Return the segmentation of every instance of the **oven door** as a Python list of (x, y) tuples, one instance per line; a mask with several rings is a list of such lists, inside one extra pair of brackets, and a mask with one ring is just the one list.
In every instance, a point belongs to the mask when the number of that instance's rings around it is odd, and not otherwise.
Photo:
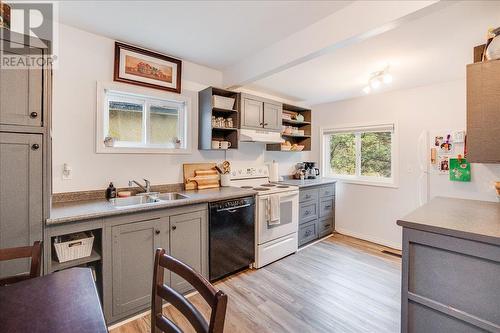
[(262, 244), (290, 234), (298, 231), (298, 219), (299, 207), (298, 203), (299, 197), (298, 191), (291, 191), (275, 194), (280, 196), (280, 217), (279, 224), (270, 224), (270, 200), (271, 195), (264, 195), (258, 196), (257, 207), (258, 216), (257, 231), (257, 244)]

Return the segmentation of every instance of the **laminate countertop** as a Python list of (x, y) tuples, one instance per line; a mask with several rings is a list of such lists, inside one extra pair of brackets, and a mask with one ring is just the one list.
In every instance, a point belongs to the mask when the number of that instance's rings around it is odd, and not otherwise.
[(283, 181), (279, 181), (278, 183), (283, 184), (295, 186), (298, 186), (299, 188), (303, 188), (322, 185), (332, 184), (336, 183), (336, 180), (332, 179), (325, 178), (307, 179), (302, 180), (298, 179), (294, 179), (288, 178), (290, 179), (284, 179)]
[(438, 197), (433, 199), (429, 202), (406, 216), (398, 220), (397, 224), (404, 227), (430, 232), (448, 235), (450, 236), (499, 245), (500, 245), (500, 203), (450, 198)]
[(116, 215), (132, 213), (151, 210), (177, 207), (201, 203), (206, 203), (255, 195), (256, 191), (249, 189), (244, 189), (233, 187), (220, 187), (220, 188), (190, 191), (178, 191), (188, 198), (182, 199), (137, 205), (125, 207), (115, 207), (106, 200), (96, 200), (56, 203), (52, 205), (50, 217), (46, 221), (46, 225), (56, 225), (64, 223)]

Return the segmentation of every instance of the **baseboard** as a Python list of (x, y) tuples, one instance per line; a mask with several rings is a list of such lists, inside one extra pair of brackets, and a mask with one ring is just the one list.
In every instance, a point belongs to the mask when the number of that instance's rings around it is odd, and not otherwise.
[(335, 231), (337, 232), (344, 235), (349, 236), (360, 239), (375, 243), (381, 245), (389, 247), (394, 249), (401, 250), (402, 248), (401, 244), (394, 243), (379, 239), (375, 237), (362, 234), (354, 232), (351, 231), (343, 228), (339, 228), (337, 226)]
[(326, 239), (333, 236), (333, 234), (330, 234), (317, 240), (307, 244), (307, 245), (304, 246), (299, 248), (297, 251), (298, 252), (305, 249), (305, 248), (309, 247)]

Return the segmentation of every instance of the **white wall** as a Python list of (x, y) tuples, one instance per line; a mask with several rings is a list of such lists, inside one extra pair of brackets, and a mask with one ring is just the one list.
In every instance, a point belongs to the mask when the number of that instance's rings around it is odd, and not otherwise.
[[(465, 129), (466, 119), (466, 93), (465, 80), (456, 81), (362, 97), (338, 102), (319, 105), (313, 107), (315, 122), (312, 158), (319, 161), (319, 126), (330, 127), (346, 124), (385, 121), (396, 121), (398, 125), (399, 139), (399, 188), (391, 188), (339, 183), (337, 188), (336, 207), (336, 229), (340, 232), (397, 248), (401, 247), (401, 231), (395, 221), (419, 206), (419, 198), (418, 187), (421, 182), (417, 156), (418, 139), (422, 131), (436, 129)], [(493, 201), (497, 200), (493, 182), (500, 180), (500, 165), (492, 165), (472, 164), (472, 183), (453, 183), (442, 177), (430, 184), (430, 196), (439, 195)]]
[[(183, 95), (189, 96), (192, 101), (192, 123), (191, 129), (193, 148), (191, 155), (127, 154), (95, 154), (95, 143), (96, 83), (113, 81), (114, 40), (93, 34), (65, 25), (60, 25), (59, 46), (59, 66), (54, 72), (53, 121), (53, 193), (99, 189), (105, 189), (111, 180), (118, 186), (127, 186), (129, 179), (149, 179), (155, 184), (177, 183), (182, 182), (182, 164), (191, 162), (220, 161), (226, 158), (238, 165), (256, 164), (275, 159), (282, 162), (281, 169), (283, 173), (288, 173), (294, 163), (307, 158), (307, 153), (296, 154), (264, 153), (265, 146), (261, 144), (241, 144), (239, 151), (228, 151), (226, 156), (224, 151), (197, 151), (197, 91), (211, 85), (222, 86), (222, 75), (219, 71), (185, 61), (183, 62), (182, 81)], [(72, 168), (73, 175), (71, 180), (62, 180), (62, 168), (64, 163), (68, 163)]]

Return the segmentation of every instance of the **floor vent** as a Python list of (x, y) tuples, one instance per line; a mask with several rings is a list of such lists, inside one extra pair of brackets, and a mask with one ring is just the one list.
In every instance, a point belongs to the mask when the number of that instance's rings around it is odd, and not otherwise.
[(385, 254), (387, 254), (397, 257), (401, 258), (402, 256), (401, 254), (386, 250), (382, 250), (381, 252)]

